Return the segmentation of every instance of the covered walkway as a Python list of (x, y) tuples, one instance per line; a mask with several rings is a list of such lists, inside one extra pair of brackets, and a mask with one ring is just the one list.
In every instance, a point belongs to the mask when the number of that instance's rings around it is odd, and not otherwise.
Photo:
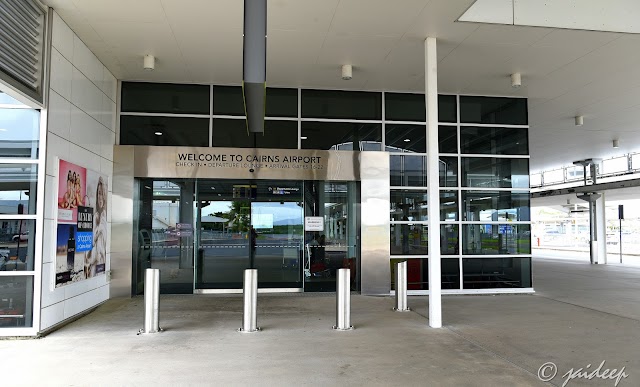
[[(536, 374), (545, 362), (557, 363), (558, 373), (551, 383), (562, 386), (564, 372), (591, 364), (593, 370), (605, 359), (605, 368), (624, 368), (628, 377), (620, 382), (620, 386), (640, 385), (640, 269), (547, 259), (534, 259), (535, 295), (451, 296), (443, 299), (444, 329), (427, 328), (427, 297), (411, 297), (409, 303), (414, 312), (398, 313), (392, 311), (393, 298), (352, 295), (352, 322), (357, 329), (345, 332), (333, 331), (335, 304), (333, 295), (260, 295), (258, 321), (264, 332), (249, 334), (235, 333), (241, 322), (242, 298), (238, 296), (164, 296), (161, 300), (161, 324), (167, 331), (156, 335), (135, 336), (142, 324), (143, 298), (110, 300), (89, 315), (39, 340), (0, 341), (0, 353), (6, 354), (1, 379), (10, 384), (43, 385), (286, 385), (290, 384), (315, 385), (542, 385)], [(614, 380), (573, 380), (569, 385), (614, 386)]]

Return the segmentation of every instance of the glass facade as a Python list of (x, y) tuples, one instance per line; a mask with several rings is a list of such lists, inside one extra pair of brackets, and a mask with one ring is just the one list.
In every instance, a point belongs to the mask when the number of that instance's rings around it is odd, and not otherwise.
[(35, 246), (37, 235), (36, 231), (38, 222), (38, 180), (43, 171), (37, 167), (41, 161), (39, 149), (40, 139), (40, 111), (24, 105), (6, 94), (0, 93), (0, 160), (0, 329), (19, 328), (33, 328), (34, 293), (36, 252)]
[[(439, 188), (440, 246), (442, 274), (442, 289), (498, 289), (531, 287), (531, 254), (527, 107), (525, 99), (461, 96), (440, 96), (438, 138), (439, 160)], [(418, 124), (387, 122), (385, 126), (385, 150), (390, 153), (391, 211), (391, 256), (392, 274), (397, 262), (408, 261), (409, 290), (428, 290), (428, 277), (426, 177), (427, 172), (425, 150), (426, 127)], [(424, 95), (385, 93), (385, 119), (401, 121), (424, 121)], [(416, 212), (415, 206), (424, 197), (423, 212)], [(423, 153), (415, 156), (407, 153)]]
[[(125, 90), (142, 88), (134, 83), (123, 82), (120, 144), (182, 145), (222, 147), (378, 151), (388, 152), (390, 159), (390, 263), (405, 259), (415, 262), (413, 268), (416, 278), (415, 290), (426, 290), (429, 284), (423, 280), (428, 260), (427, 222), (428, 218), (425, 102), (423, 94), (379, 92), (267, 88), (265, 134), (249, 134), (246, 129), (241, 87), (212, 85), (181, 89), (182, 98), (201, 97), (197, 110), (177, 113), (173, 106), (181, 107), (182, 103), (163, 104), (160, 112), (134, 104), (126, 106)], [(440, 196), (439, 209), (441, 248), (443, 267), (443, 289), (527, 288), (531, 286), (530, 271), (529, 161), (527, 100), (522, 98), (440, 95), (438, 112), (439, 186)], [(519, 270), (502, 270), (503, 274), (488, 279), (483, 277), (489, 269), (515, 267)], [(182, 139), (173, 139), (171, 131), (182, 134)], [(158, 139), (157, 131), (163, 131), (162, 140)]]

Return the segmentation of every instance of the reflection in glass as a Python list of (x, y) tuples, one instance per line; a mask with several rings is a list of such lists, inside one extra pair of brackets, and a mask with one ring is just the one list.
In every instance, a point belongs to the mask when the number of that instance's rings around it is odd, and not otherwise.
[(461, 134), (461, 153), (476, 154), (520, 155), (528, 155), (528, 128), (503, 128), (481, 127), (463, 127), (460, 128)]
[(392, 221), (428, 221), (427, 208), (427, 190), (390, 190), (390, 217)]
[(391, 255), (428, 255), (428, 244), (427, 225), (423, 224), (396, 224), (390, 224), (391, 247), (390, 245)]
[(426, 173), (426, 156), (406, 156), (390, 156), (390, 186), (402, 186), (425, 187), (427, 178)]
[(487, 158), (468, 158), (462, 157), (462, 174), (463, 178), (462, 185), (466, 187), (493, 188), (529, 188), (529, 159)]
[(458, 153), (457, 134), (457, 126), (439, 126), (438, 138), (439, 146), (439, 153)]
[(32, 219), (28, 220), (0, 219), (0, 271), (29, 271), (34, 270), (35, 233), (35, 220)]
[(454, 221), (458, 220), (458, 191), (440, 191), (440, 221)]
[(155, 268), (160, 269), (160, 292), (167, 294), (193, 294), (193, 268), (194, 246), (193, 218), (194, 184), (193, 180), (179, 179), (168, 181), (164, 180), (140, 179), (139, 184), (138, 220), (134, 235), (137, 251), (133, 254), (138, 258), (134, 269), (136, 274), (136, 294), (142, 294), (144, 287), (144, 273), (146, 268)]
[(423, 125), (412, 125), (386, 124), (385, 131), (385, 139), (386, 143), (385, 150), (389, 152), (403, 152), (426, 153), (426, 127)]
[(355, 123), (337, 122), (302, 122), (301, 137), (301, 149), (339, 150), (372, 151), (377, 151), (381, 150), (382, 133), (380, 124)]
[(33, 318), (32, 314), (33, 294), (33, 276), (0, 276), (0, 328), (31, 327)]
[(30, 158), (34, 159), (38, 157), (39, 141), (39, 123), (40, 115), (39, 111), (31, 109), (22, 109), (0, 108), (0, 157), (17, 158)]
[(21, 214), (36, 214), (37, 185), (37, 165), (33, 164), (0, 164), (0, 214), (12, 215)]
[(120, 145), (182, 146), (205, 147), (209, 146), (209, 119), (205, 118), (142, 116), (130, 116), (122, 115), (120, 123)]
[(439, 156), (439, 183), (440, 187), (458, 187), (458, 157)]
[(464, 224), (462, 230), (463, 250), (463, 254), (470, 255), (487, 255), (510, 254), (531, 254), (531, 240), (530, 225), (516, 224)]
[[(428, 290), (428, 258), (395, 258), (390, 260), (391, 270), (391, 289), (395, 291), (395, 275), (396, 263), (407, 261), (407, 286), (408, 290)], [(460, 281), (459, 260), (456, 258), (443, 258), (441, 261), (441, 289), (460, 289)]]
[(459, 254), (459, 240), (458, 225), (454, 224), (444, 224), (440, 226), (441, 248), (441, 254), (448, 255)]
[(530, 221), (530, 194), (526, 192), (490, 191), (462, 191), (463, 203), (463, 220), (468, 221)]
[(305, 291), (336, 291), (336, 271), (340, 268), (349, 268), (351, 277), (351, 289), (359, 289), (358, 276), (358, 258), (359, 251), (357, 239), (357, 226), (356, 207), (358, 202), (356, 182), (350, 182), (336, 181), (332, 182), (316, 181), (305, 181), (305, 216), (322, 217), (324, 224), (323, 231), (305, 231), (305, 265), (304, 269)]
[(527, 288), (531, 287), (531, 258), (462, 258), (464, 280), (462, 286), (466, 289), (503, 288)]
[(521, 98), (492, 97), (470, 96), (460, 96), (460, 114), (462, 123), (502, 124), (513, 125), (527, 125), (528, 116), (527, 109), (527, 98)]

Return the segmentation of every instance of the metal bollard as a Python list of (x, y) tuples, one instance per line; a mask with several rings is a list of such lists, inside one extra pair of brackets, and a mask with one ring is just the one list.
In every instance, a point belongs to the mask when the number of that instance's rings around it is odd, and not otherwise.
[(138, 334), (143, 333), (147, 334), (150, 333), (157, 333), (163, 331), (159, 326), (159, 289), (160, 273), (159, 269), (146, 269), (145, 274), (144, 296), (145, 312), (144, 328), (139, 331)]
[(407, 304), (407, 261), (396, 263), (395, 282), (395, 298), (396, 304), (393, 310), (401, 312), (411, 311)]
[(353, 329), (350, 318), (350, 269), (337, 269), (337, 276), (336, 309), (336, 324), (332, 329), (341, 330), (349, 330)]
[(253, 332), (260, 331), (260, 329), (257, 325), (257, 285), (258, 273), (257, 269), (246, 269), (244, 272), (244, 279), (243, 296), (244, 300), (243, 321), (243, 327), (237, 330), (240, 332)]

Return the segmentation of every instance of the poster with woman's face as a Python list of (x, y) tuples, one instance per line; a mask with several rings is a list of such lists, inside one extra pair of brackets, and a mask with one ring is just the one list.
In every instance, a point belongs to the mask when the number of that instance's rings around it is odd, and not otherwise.
[(84, 206), (84, 202), (86, 193), (86, 180), (87, 172), (86, 168), (68, 162), (60, 159), (59, 166), (58, 191), (58, 222), (68, 222), (73, 223), (77, 221), (77, 207)]
[(108, 234), (107, 220), (108, 196), (108, 177), (98, 173), (60, 159), (59, 164), (58, 211), (56, 247), (56, 287), (84, 280), (104, 273), (107, 265), (107, 258), (106, 254)]

